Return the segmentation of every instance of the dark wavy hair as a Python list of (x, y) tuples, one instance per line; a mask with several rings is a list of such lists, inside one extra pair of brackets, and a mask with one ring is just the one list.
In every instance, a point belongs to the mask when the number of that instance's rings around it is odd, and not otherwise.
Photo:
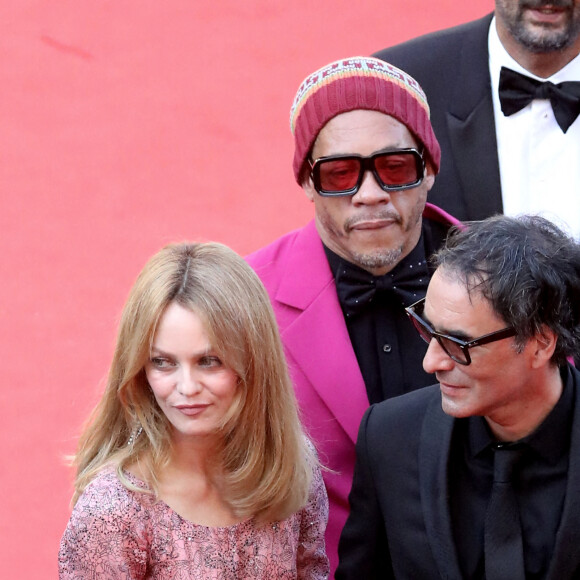
[(453, 229), (446, 244), (433, 258), (434, 264), (452, 275), (456, 275), (465, 283), (469, 293), (478, 292), (488, 300), (496, 314), (516, 330), (516, 346), (522, 348), (528, 340), (548, 326), (558, 337), (552, 362), (560, 366), (571, 356), (578, 356), (580, 348), (580, 245), (551, 222), (539, 216), (521, 216), (516, 218), (499, 215), (482, 221), (467, 223), (463, 229)]

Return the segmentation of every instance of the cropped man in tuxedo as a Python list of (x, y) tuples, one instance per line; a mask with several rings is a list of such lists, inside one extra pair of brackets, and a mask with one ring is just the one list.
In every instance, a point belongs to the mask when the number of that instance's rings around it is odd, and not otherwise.
[(439, 384), (371, 406), (362, 420), (357, 443), (357, 460), (350, 498), (351, 511), (340, 541), (338, 579), (407, 579), (570, 580), (580, 578), (580, 373), (568, 361), (580, 342), (580, 246), (550, 222), (538, 216), (516, 218), (497, 216), (472, 224), (449, 240), (435, 258), (438, 266), (430, 282), (426, 298), (406, 309), (420, 335), (429, 345), (423, 364), (426, 371), (435, 373)]
[(426, 348), (407, 319), (404, 308), (425, 295), (431, 272), (427, 259), (443, 242), (453, 218), (425, 201), (439, 167), (440, 149), (429, 120), (429, 109), (420, 86), (406, 73), (376, 58), (358, 57), (336, 61), (309, 75), (299, 88), (291, 110), (291, 128), (295, 139), (294, 176), (314, 206), (315, 219), (304, 227), (286, 235), (247, 258), (267, 288), (278, 322), (305, 427), (317, 446), (322, 463), (332, 469), (324, 473), (330, 504), (326, 541), (332, 569), (336, 567), (338, 539), (348, 513), (348, 497), (354, 466), (356, 432), (365, 409), (372, 403), (433, 383), (433, 377), (423, 371), (420, 363)]
[[(565, 227), (576, 239), (580, 239), (580, 108), (580, 0), (495, 0), (495, 13), (476, 21), (421, 37), (381, 51), (375, 55), (411, 73), (425, 90), (432, 112), (432, 122), (442, 148), (442, 169), (429, 198), (460, 219), (481, 219), (500, 212), (510, 215), (525, 213), (541, 213)], [(537, 81), (549, 81), (551, 85), (536, 88)]]

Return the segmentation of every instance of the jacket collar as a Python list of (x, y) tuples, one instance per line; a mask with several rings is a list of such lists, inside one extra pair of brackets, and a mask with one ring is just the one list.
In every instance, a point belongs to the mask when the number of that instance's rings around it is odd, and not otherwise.
[(502, 212), (501, 189), (494, 117), (488, 59), (488, 33), (493, 14), (491, 14), (471, 24), (469, 30), (465, 32), (460, 50), (461, 54), (458, 70), (455, 79), (455, 87), (446, 117), (451, 147), (452, 158), (444, 162), (455, 164), (465, 196), (470, 198), (469, 206), (473, 208), (473, 215), (491, 215)]
[(426, 412), (421, 432), (421, 440), (419, 452), (419, 466), (420, 490), (427, 535), (432, 548), (432, 553), (442, 577), (449, 580), (462, 578), (453, 537), (449, 498), (448, 460), (450, 455), (451, 441), (455, 419), (442, 411), (440, 391), (436, 390), (436, 396), (432, 397)]

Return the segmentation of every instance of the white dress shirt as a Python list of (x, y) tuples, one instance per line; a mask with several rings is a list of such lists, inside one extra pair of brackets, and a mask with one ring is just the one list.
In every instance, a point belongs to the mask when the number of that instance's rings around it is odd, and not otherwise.
[(494, 17), (489, 30), (489, 61), (504, 213), (512, 216), (520, 214), (539, 214), (553, 221), (580, 241), (580, 117), (578, 117), (565, 134), (556, 122), (550, 101), (545, 99), (535, 99), (520, 111), (508, 117), (502, 113), (498, 92), (500, 69), (504, 66), (532, 78), (542, 81), (548, 80), (555, 84), (572, 80), (580, 80), (580, 55), (555, 74), (546, 79), (539, 78), (523, 68), (509, 55), (501, 43), (497, 32)]

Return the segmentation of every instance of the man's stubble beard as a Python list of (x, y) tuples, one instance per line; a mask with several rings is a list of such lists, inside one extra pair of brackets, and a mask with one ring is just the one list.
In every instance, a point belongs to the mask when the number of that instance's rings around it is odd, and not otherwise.
[[(405, 248), (402, 242), (398, 247), (392, 248), (378, 248), (371, 252), (363, 253), (352, 252), (351, 256), (352, 262), (364, 269), (369, 271), (383, 269), (391, 270), (401, 261)], [(425, 199), (419, 199), (412, 213), (409, 217), (409, 221), (403, 231), (404, 233), (408, 233), (417, 226), (421, 227), (422, 215), (425, 204)], [(400, 216), (394, 212), (385, 211), (384, 215), (393, 219), (402, 226), (402, 220)], [(415, 247), (407, 248), (407, 254)]]
[(552, 30), (548, 24), (540, 29), (536, 26), (532, 27), (523, 20), (523, 7), (519, 7), (516, 14), (512, 15), (502, 7), (501, 2), (496, 2), (496, 8), (509, 32), (518, 43), (530, 52), (537, 54), (548, 53), (562, 50), (574, 44), (580, 34), (580, 13), (577, 14), (574, 5), (570, 6), (570, 2), (565, 0), (535, 1), (524, 2), (524, 8), (541, 8), (545, 6), (564, 7), (571, 9), (567, 14), (567, 22), (563, 30)]
[(386, 268), (391, 269), (400, 261), (403, 249), (402, 247), (391, 249), (379, 249), (373, 253), (362, 254), (356, 253), (351, 256), (354, 263), (364, 269), (369, 271)]

